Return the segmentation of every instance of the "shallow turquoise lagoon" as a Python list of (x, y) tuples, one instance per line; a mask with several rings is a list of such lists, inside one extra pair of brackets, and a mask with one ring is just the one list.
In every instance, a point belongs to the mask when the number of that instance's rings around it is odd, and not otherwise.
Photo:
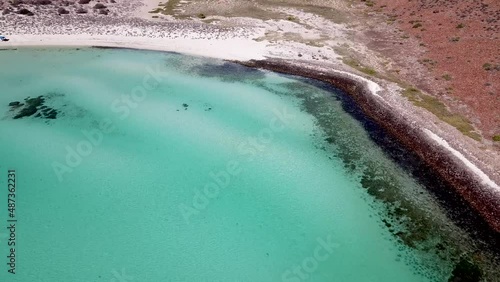
[(430, 215), (431, 224), (440, 224), (443, 213), (421, 186), (374, 144), (360, 123), (344, 111), (337, 92), (304, 80), (245, 68), (219, 61), (172, 54), (129, 50), (89, 49), (22, 49), (0, 52), (0, 133), (0, 224), (8, 226), (7, 187), (8, 169), (15, 170), (16, 185), (15, 212), (15, 275), (8, 272), (10, 229), (2, 228), (0, 234), (0, 281), (357, 281), (446, 281), (453, 268), (452, 249), (446, 245), (438, 256), (435, 248), (443, 239), (433, 231), (418, 240), (394, 235), (409, 234), (402, 214), (398, 221), (391, 217), (390, 206), (373, 195), (367, 187), (367, 172), (376, 171), (377, 191), (396, 187), (400, 203), (419, 202)]

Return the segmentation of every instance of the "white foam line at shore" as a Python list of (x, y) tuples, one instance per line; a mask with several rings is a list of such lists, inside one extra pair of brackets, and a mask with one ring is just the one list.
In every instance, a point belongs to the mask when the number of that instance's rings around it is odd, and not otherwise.
[(257, 42), (253, 40), (244, 38), (211, 39), (185, 38), (165, 38), (137, 37), (115, 36), (105, 35), (91, 35), (79, 34), (77, 35), (15, 35), (9, 36), (10, 41), (0, 44), (0, 49), (9, 48), (14, 48), (24, 46), (42, 47), (55, 46), (62, 46), (85, 47), (93, 46), (116, 47), (175, 52), (192, 55), (207, 57), (230, 60), (241, 60), (264, 59), (266, 44), (263, 42)]
[(500, 187), (492, 180), (480, 169), (466, 158), (463, 154), (456, 150), (451, 147), (448, 142), (431, 131), (427, 129), (424, 129), (424, 132), (431, 138), (449, 151), (455, 156), (459, 159), (473, 172), (482, 180), (482, 184), (488, 185), (500, 192)]
[(354, 79), (360, 80), (366, 83), (368, 88), (372, 94), (382, 99), (384, 99), (377, 93), (383, 89), (376, 83), (375, 82), (358, 75), (351, 73), (343, 71), (337, 70), (333, 71), (339, 73), (349, 76)]

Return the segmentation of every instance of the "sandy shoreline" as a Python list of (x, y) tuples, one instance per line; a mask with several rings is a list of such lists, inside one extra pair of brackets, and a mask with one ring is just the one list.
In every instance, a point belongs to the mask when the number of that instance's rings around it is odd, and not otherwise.
[(9, 42), (5, 42), (0, 45), (0, 49), (9, 49), (19, 47), (82, 47), (103, 46), (108, 47), (127, 48), (160, 51), (177, 52), (190, 55), (207, 57), (230, 60), (239, 60), (264, 59), (265, 45), (252, 40), (238, 38), (218, 39), (164, 38), (136, 37), (130, 37), (102, 35), (12, 35)]

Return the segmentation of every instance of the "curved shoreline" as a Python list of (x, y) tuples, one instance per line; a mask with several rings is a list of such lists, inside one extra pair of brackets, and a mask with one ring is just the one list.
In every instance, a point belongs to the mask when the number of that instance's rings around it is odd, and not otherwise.
[[(146, 38), (130, 38), (95, 36), (50, 36), (40, 39), (35, 36), (24, 35), (18, 37), (25, 39), (20, 42), (13, 41), (9, 42), (10, 49), (20, 46), (25, 47), (86, 47), (159, 51), (183, 53), (191, 55), (224, 59), (249, 67), (265, 69), (271, 71), (314, 79), (325, 82), (348, 93), (362, 110), (365, 115), (373, 120), (410, 151), (415, 153), (424, 163), (436, 171), (438, 175), (454, 189), (489, 225), (494, 232), (500, 233), (500, 187), (485, 173), (459, 152), (451, 147), (446, 140), (440, 137), (428, 129), (421, 128), (422, 124), (404, 118), (398, 109), (390, 106), (384, 98), (376, 93), (384, 90), (375, 82), (351, 73), (334, 69), (314, 68), (314, 63), (296, 64), (292, 61), (286, 61), (282, 59), (274, 59), (254, 60), (265, 58), (262, 45), (248, 45), (248, 40), (234, 39), (210, 40), (176, 39), (155, 39), (141, 40)], [(200, 43), (210, 42), (208, 49), (192, 46), (193, 42)]]
[[(479, 213), (495, 232), (500, 234), (500, 187), (490, 178), (493, 174), (488, 173), (474, 165), (470, 160), (455, 149), (444, 139), (437, 135), (417, 121), (410, 121), (407, 117), (403, 117), (400, 109), (391, 106), (378, 92), (388, 90), (381, 87), (375, 82), (358, 75), (335, 68), (322, 66), (318, 68), (311, 62), (307, 61), (302, 63), (290, 60), (267, 58), (265, 54), (265, 47), (258, 43), (251, 40), (231, 39), (158, 39), (144, 37), (128, 38), (108, 36), (95, 36), (48, 35), (42, 38), (34, 35), (13, 36), (13, 41), (0, 50), (11, 49), (19, 47), (75, 47), (86, 47), (159, 51), (181, 53), (191, 55), (223, 59), (249, 67), (265, 69), (271, 71), (314, 79), (325, 82), (348, 93), (362, 110), (367, 117), (371, 118), (391, 136), (397, 140), (406, 148), (417, 155), (423, 163), (434, 169), (440, 177), (465, 199), (472, 208)], [(201, 49), (196, 43), (205, 43), (210, 46), (203, 45)], [(481, 156), (471, 155), (477, 159)]]
[[(500, 233), (500, 187), (482, 170), (476, 166), (466, 157), (449, 145), (447, 141), (434, 133), (430, 129), (421, 128), (422, 124), (404, 118), (399, 110), (389, 105), (377, 92), (387, 90), (382, 88), (376, 83), (363, 77), (348, 72), (335, 69), (316, 68), (312, 62), (301, 64), (281, 59), (265, 58), (265, 47), (258, 43), (250, 40), (234, 39), (211, 40), (181, 39), (154, 39), (145, 37), (129, 38), (106, 36), (95, 36), (48, 35), (42, 38), (32, 35), (15, 36), (5, 47), (15, 48), (20, 47), (85, 47), (145, 50), (175, 52), (198, 56), (224, 59), (250, 67), (265, 69), (271, 71), (314, 79), (325, 82), (348, 93), (367, 116), (371, 118), (410, 151), (415, 153), (426, 164), (431, 167), (482, 216), (495, 232)], [(196, 43), (209, 43), (202, 48), (192, 45)]]
[(404, 147), (418, 156), (421, 161), (431, 168), (451, 187), (486, 221), (493, 231), (500, 234), (500, 192), (497, 184), (465, 157), (453, 148), (443, 139), (431, 131), (405, 119), (396, 111), (388, 105), (382, 97), (375, 92), (380, 89), (375, 89), (373, 84), (378, 85), (371, 81), (346, 72), (331, 71), (327, 72), (309, 67), (300, 66), (281, 60), (253, 60), (245, 62), (235, 61), (248, 67), (258, 68), (280, 73), (299, 76), (314, 79), (325, 82), (349, 94), (361, 109), (365, 115), (372, 119), (392, 137), (401, 143)]

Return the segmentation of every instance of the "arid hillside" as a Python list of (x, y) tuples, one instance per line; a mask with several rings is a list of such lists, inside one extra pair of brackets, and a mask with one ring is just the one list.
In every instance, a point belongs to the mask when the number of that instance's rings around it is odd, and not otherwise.
[[(376, 35), (386, 39), (391, 36), (386, 31), (398, 30), (397, 36), (400, 42), (391, 44), (386, 40), (366, 39), (373, 42), (372, 46), (398, 62), (393, 71), (415, 86), (444, 102), (452, 112), (467, 118), (478, 131), (472, 131), (469, 135), (477, 139), (481, 137), (475, 134), (480, 133), (487, 143), (500, 138), (500, 1), (492, 0), (378, 0), (374, 1), (366, 0), (361, 10), (378, 19), (374, 21), (380, 26)], [(416, 57), (416, 63), (410, 59)]]

